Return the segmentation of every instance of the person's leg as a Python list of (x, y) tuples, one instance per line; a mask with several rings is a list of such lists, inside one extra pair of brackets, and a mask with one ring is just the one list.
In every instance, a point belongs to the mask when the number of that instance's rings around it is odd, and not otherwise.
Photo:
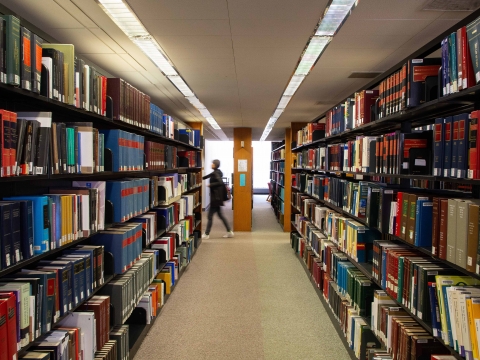
[(205, 231), (205, 235), (209, 235), (212, 225), (212, 221), (214, 213), (217, 211), (217, 207), (210, 206), (207, 218), (208, 218), (207, 226)]
[(227, 231), (228, 232), (232, 231), (231, 230), (229, 225), (221, 210), (221, 207), (218, 207), (217, 214), (218, 212), (218, 215), (222, 221)]

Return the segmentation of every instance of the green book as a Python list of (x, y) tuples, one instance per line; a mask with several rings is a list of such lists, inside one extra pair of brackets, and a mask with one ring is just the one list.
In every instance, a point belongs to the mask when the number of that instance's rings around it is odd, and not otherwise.
[(1, 15), (4, 20), (5, 18), (6, 34), (6, 57), (7, 79), (7, 83), (16, 86), (20, 85), (20, 69), (21, 65), (20, 46), (20, 20), (12, 15)]
[(478, 18), (467, 25), (467, 35), (471, 57), (472, 62), (474, 71), (475, 80), (477, 84), (480, 80), (480, 37), (480, 33), (479, 29), (480, 25), (480, 18)]
[(99, 146), (98, 144), (99, 149), (99, 153), (100, 171), (103, 172), (104, 170), (104, 134), (100, 133), (99, 136)]
[(69, 173), (73, 172), (72, 166), (73, 168), (74, 162), (73, 146), (74, 140), (74, 129), (72, 128), (68, 128), (67, 126), (66, 130), (67, 142), (67, 168)]
[(17, 326), (20, 325), (20, 345), (23, 347), (30, 343), (30, 336), (29, 332), (30, 320), (30, 283), (20, 283), (8, 282), (8, 279), (3, 279), (4, 281), (0, 283), (0, 292), (15, 292), (17, 297), (17, 303), (19, 303), (18, 309), (20, 309), (19, 314), (19, 320), (17, 317)]

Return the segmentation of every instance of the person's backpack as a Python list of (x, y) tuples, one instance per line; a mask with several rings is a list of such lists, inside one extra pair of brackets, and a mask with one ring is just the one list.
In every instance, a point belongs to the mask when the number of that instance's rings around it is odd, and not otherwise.
[(224, 185), (224, 196), (223, 201), (227, 201), (231, 200), (231, 190), (229, 186), (225, 184)]

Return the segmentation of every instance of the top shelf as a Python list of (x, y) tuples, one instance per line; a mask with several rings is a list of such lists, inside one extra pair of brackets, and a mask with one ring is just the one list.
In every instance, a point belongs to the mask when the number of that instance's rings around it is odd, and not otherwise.
[(411, 109), (406, 110), (371, 122), (350, 130), (306, 144), (293, 148), (291, 152), (296, 152), (319, 144), (323, 144), (339, 142), (368, 132), (369, 136), (381, 134), (387, 131), (392, 131), (400, 129), (402, 123), (410, 122), (412, 128), (430, 124), (437, 118), (474, 110), (475, 99), (480, 95), (480, 85), (476, 85), (465, 90), (436, 99)]
[(10, 103), (14, 104), (14, 111), (52, 111), (54, 117), (54, 121), (57, 121), (56, 116), (61, 115), (57, 120), (64, 122), (68, 119), (68, 121), (88, 121), (101, 128), (113, 128), (133, 132), (151, 140), (157, 140), (167, 144), (181, 146), (187, 149), (194, 150), (202, 150), (202, 149), (183, 142), (178, 140), (165, 137), (145, 129), (117, 120), (113, 120), (107, 117), (54, 100), (26, 90), (5, 84), (0, 84), (0, 95), (5, 103)]
[(274, 152), (281, 149), (285, 148), (285, 144), (282, 145), (271, 151)]

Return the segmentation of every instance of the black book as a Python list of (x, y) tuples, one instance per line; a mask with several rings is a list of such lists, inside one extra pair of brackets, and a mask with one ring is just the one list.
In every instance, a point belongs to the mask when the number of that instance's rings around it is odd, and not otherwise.
[(79, 161), (78, 162), (79, 156), (79, 151), (78, 132), (78, 127), (76, 126), (74, 126), (74, 156), (75, 172), (78, 173), (80, 172)]
[(17, 169), (17, 175), (19, 175), (20, 170), (20, 166), (22, 158), (24, 146), (24, 142), (26, 130), (27, 120), (23, 119), (17, 119), (16, 140), (16, 163), (18, 164)]
[(5, 83), (7, 82), (6, 67), (6, 27), (5, 20), (4, 18), (0, 18), (0, 81), (1, 83)]
[(56, 151), (54, 155), (54, 159), (55, 159), (57, 163), (58, 160), (58, 169), (59, 173), (64, 173), (64, 169), (62, 156), (62, 152), (61, 148), (63, 145), (61, 132), (62, 134), (62, 123), (55, 123), (54, 126), (56, 126), (56, 140), (55, 138), (56, 144)]
[(398, 191), (396, 190), (385, 188), (380, 188), (378, 215), (378, 224), (377, 228), (380, 232), (389, 234), (389, 225), (390, 219), (391, 203), (396, 200)]
[(47, 155), (50, 147), (49, 143), (50, 137), (50, 128), (44, 127), (39, 126), (37, 132), (37, 137), (35, 157), (35, 175), (43, 175), (47, 173), (48, 159)]
[(67, 97), (65, 95), (65, 85), (64, 81), (68, 78), (65, 75), (65, 69), (64, 56), (63, 52), (57, 50), (58, 56), (58, 68), (57, 66), (58, 74), (58, 81), (59, 99), (60, 101), (65, 103), (67, 101)]
[(32, 55), (35, 55), (31, 53), (32, 48), (31, 44), (32, 40), (32, 34), (29, 30), (24, 27), (20, 27), (21, 50), (20, 54), (21, 58), (20, 76), (21, 84), (21, 88), (28, 90), (32, 89), (31, 85), (32, 73)]
[(37, 93), (41, 93), (41, 86), (42, 64), (41, 60), (42, 56), (42, 45), (44, 40), (36, 34), (32, 33), (31, 40), (31, 91)]
[(376, 227), (378, 222), (379, 199), (380, 191), (380, 187), (373, 184), (369, 184), (368, 189), (367, 195), (366, 216), (366, 222), (369, 227)]
[(39, 122), (35, 120), (33, 123), (31, 142), (30, 154), (29, 173), (31, 175), (35, 175), (36, 159), (37, 150), (38, 142), (38, 134), (40, 126)]
[(21, 174), (25, 175), (29, 175), (29, 168), (31, 160), (31, 152), (33, 136), (33, 121), (29, 120), (26, 120), (25, 134), (22, 153), (21, 160), (20, 164)]
[(89, 84), (90, 90), (89, 88), (90, 100), (90, 109), (88, 109), (92, 112), (96, 112), (96, 98), (97, 100), (96, 90), (97, 86), (96, 85), (96, 78), (95, 76), (96, 72), (95, 68), (91, 66), (90, 69), (90, 75)]
[(30, 259), (33, 255), (33, 205), (32, 200), (16, 200), (20, 205), (21, 234), (21, 248), (22, 260)]
[(63, 173), (67, 173), (67, 143), (66, 124), (64, 123), (60, 123), (60, 127), (61, 129), (60, 133), (61, 139), (61, 146), (59, 150), (59, 156), (61, 156), (62, 162), (62, 169)]
[(76, 99), (76, 106), (79, 108), (83, 108), (84, 106), (85, 101), (84, 97), (83, 80), (82, 80), (84, 75), (83, 73), (85, 64), (83, 60), (79, 58), (75, 58), (75, 65), (76, 67), (75, 72), (76, 76), (75, 77), (76, 85), (75, 89)]
[(51, 98), (50, 89), (50, 72), (48, 68), (44, 65), (42, 63), (41, 68), (41, 75), (40, 90), (40, 94), (48, 98)]
[[(42, 48), (42, 57), (48, 57), (52, 58), (52, 72), (51, 76), (52, 80), (52, 91), (51, 98), (55, 100), (59, 100), (59, 51), (55, 49), (47, 48)], [(43, 83), (44, 75), (42, 70), (42, 85)], [(48, 92), (48, 86), (47, 88), (47, 94)]]
[(2, 257), (1, 261), (3, 270), (4, 269), (12, 265), (12, 244), (11, 221), (11, 203), (0, 203), (0, 241)]

